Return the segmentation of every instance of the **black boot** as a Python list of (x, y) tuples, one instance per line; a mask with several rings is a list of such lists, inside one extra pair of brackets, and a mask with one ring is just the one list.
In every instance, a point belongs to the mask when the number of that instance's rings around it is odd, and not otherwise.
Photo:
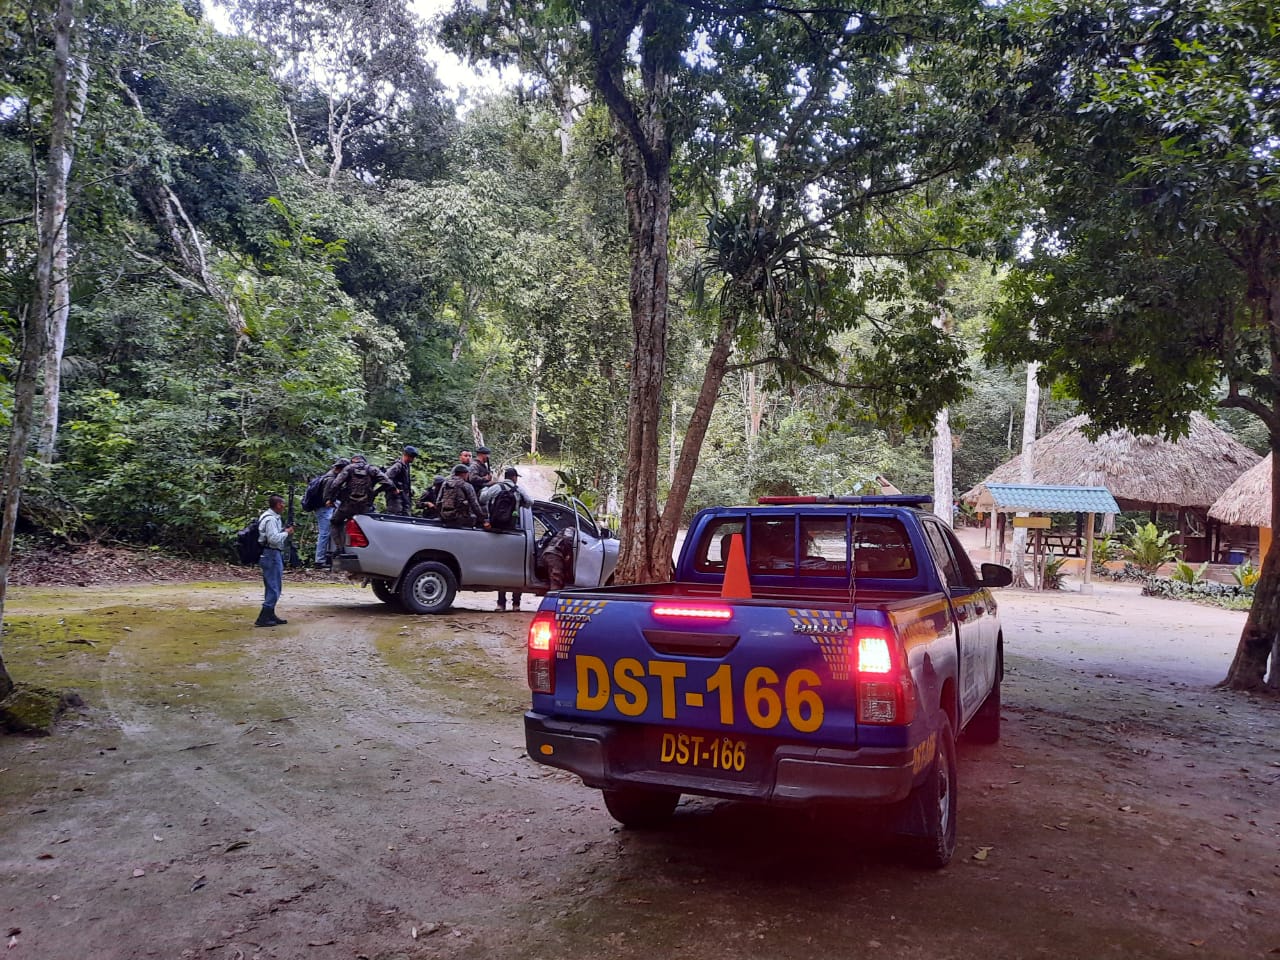
[(272, 620), (274, 625), (282, 625), (287, 624), (288, 621), (282, 618), (278, 617), (275, 613), (274, 608), (272, 608), (271, 613)]
[(273, 608), (264, 605), (261, 610), (257, 619), (254, 625), (257, 627), (268, 627), (276, 625), (280, 622), (275, 617)]

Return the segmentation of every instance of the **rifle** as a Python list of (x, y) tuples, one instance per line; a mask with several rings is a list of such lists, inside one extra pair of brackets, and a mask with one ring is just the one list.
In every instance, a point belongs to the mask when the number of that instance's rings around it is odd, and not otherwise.
[[(286, 527), (293, 527), (295, 523), (295, 487), (293, 479), (293, 469), (289, 470), (288, 502)], [(288, 539), (288, 549), (287, 566), (291, 568), (298, 568), (302, 565), (293, 536)]]

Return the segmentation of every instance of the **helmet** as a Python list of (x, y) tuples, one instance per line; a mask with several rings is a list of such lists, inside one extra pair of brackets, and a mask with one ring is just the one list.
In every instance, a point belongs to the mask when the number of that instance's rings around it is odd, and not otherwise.
[(515, 467), (507, 467), (504, 471), (504, 478), (508, 479), (517, 478), (520, 476)]
[(336, 460), (333, 466), (337, 468), (342, 469), (350, 465), (351, 460), (346, 458), (340, 458)]
[(367, 463), (367, 458), (362, 454), (357, 453), (351, 456), (351, 462), (356, 463)]
[(468, 467), (464, 464), (458, 463), (453, 469), (453, 475), (466, 475), (469, 471)]
[(417, 448), (411, 445), (406, 445), (403, 449), (403, 453), (410, 456), (415, 458), (419, 455)]

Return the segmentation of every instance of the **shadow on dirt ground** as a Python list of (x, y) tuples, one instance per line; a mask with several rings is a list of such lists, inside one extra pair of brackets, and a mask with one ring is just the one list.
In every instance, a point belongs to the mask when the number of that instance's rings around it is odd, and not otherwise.
[(891, 845), (839, 813), (817, 816), (686, 798), (669, 828), (644, 834), (617, 829), (592, 790), (523, 756), (524, 633), (530, 614), (493, 613), (491, 595), (463, 594), (455, 611), (433, 619), (408, 616), (345, 584), (288, 585), (281, 607), (289, 626), (255, 631), (256, 584), (219, 584), (13, 591), (5, 655), (17, 676), (82, 690), (89, 707), (47, 739), (0, 738), (0, 914), (14, 957), (546, 958), (767, 957), (789, 958), (1262, 957), (1280, 950), (1280, 708), (1212, 690), (1239, 633), (1239, 615), (1142, 597), (1120, 588), (1096, 597), (1002, 595), (1008, 653), (1003, 743), (960, 749), (960, 848), (951, 867), (933, 874), (903, 866)]

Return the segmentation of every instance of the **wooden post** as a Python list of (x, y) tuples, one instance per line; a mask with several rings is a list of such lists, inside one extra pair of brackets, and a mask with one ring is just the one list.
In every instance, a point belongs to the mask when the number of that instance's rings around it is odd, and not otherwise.
[(997, 542), (997, 510), (993, 502), (989, 523), (989, 534), (990, 562), (995, 563), (1000, 563)]
[(1085, 594), (1093, 594), (1092, 573), (1092, 565), (1094, 553), (1094, 533), (1095, 513), (1088, 513), (1086, 517), (1085, 542), (1085, 560), (1081, 592)]
[(1271, 545), (1273, 531), (1271, 527), (1258, 527), (1259, 539), (1259, 558), (1258, 569), (1261, 570), (1266, 557)]

